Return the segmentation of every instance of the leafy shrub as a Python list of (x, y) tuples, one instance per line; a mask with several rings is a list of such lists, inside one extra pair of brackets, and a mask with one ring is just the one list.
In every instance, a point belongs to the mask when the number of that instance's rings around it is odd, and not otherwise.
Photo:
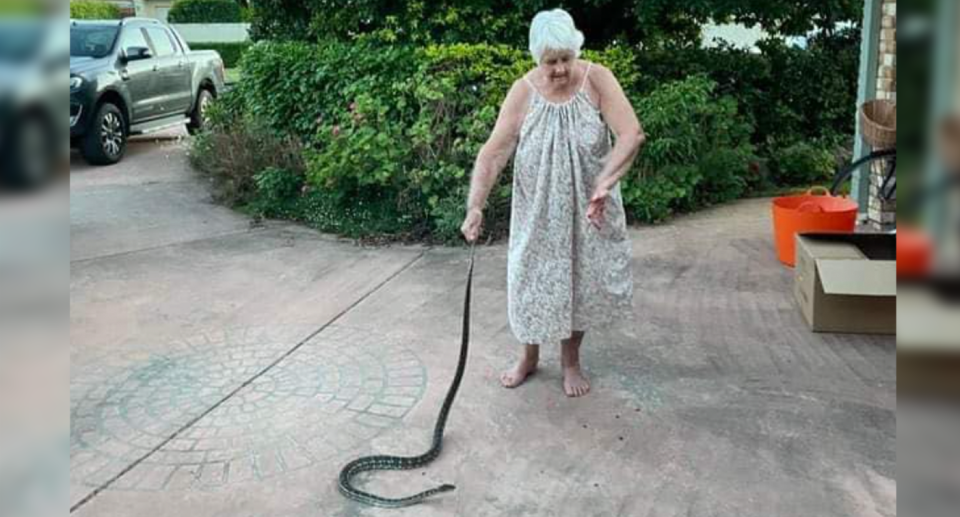
[[(410, 222), (429, 221), (430, 232), (436, 239), (450, 241), (458, 238), (470, 169), (495, 120), (498, 106), (510, 85), (522, 72), (523, 55), (505, 47), (453, 45), (394, 51), (396, 55), (373, 58), (379, 61), (360, 74), (368, 83), (364, 85), (352, 84), (344, 89), (345, 99), (338, 104), (348, 106), (320, 127), (315, 142), (320, 149), (310, 160), (309, 175), (311, 183), (319, 187), (336, 190), (353, 199), (370, 190), (394, 198), (397, 212), (412, 215)], [(510, 171), (506, 170), (487, 210), (488, 231), (506, 231), (509, 206), (502, 201), (508, 198)], [(409, 68), (396, 59), (407, 59)], [(383, 82), (392, 73), (393, 81)]]
[(380, 94), (391, 94), (392, 86), (414, 71), (411, 50), (399, 47), (379, 49), (367, 43), (348, 44), (331, 42), (315, 45), (300, 43), (280, 43), (260, 42), (249, 48), (240, 63), (244, 71), (244, 79), (238, 87), (246, 112), (274, 130), (296, 135), (307, 141), (313, 140), (320, 126), (346, 113), (352, 96), (361, 91), (367, 90)]
[(691, 196), (701, 178), (700, 173), (696, 165), (675, 164), (664, 167), (656, 175), (644, 177), (638, 180), (625, 180), (623, 189), (625, 207), (630, 218), (644, 222), (654, 223), (663, 221), (676, 211), (688, 207)]
[(296, 220), (301, 221), (319, 230), (366, 241), (417, 241), (430, 238), (430, 233), (426, 221), (416, 221), (411, 214), (400, 212), (394, 199), (382, 192), (368, 192), (362, 197), (349, 204), (344, 204), (341, 198), (331, 195), (331, 191), (311, 190), (299, 200)]
[(809, 49), (789, 47), (779, 40), (768, 40), (761, 47), (770, 64), (770, 78), (763, 90), (768, 97), (766, 104), (757, 104), (754, 109), (768, 135), (778, 144), (817, 139), (837, 140), (843, 136), (853, 134), (855, 122), (859, 57), (860, 32), (853, 30), (846, 30), (832, 36), (822, 36), (811, 40)]
[(260, 173), (270, 168), (286, 171), (303, 177), (302, 145), (295, 139), (281, 136), (236, 114), (236, 99), (228, 93), (218, 98), (210, 113), (212, 129), (193, 138), (190, 159), (192, 166), (209, 177), (213, 183), (216, 199), (230, 205), (243, 205), (255, 200), (262, 186), (267, 189), (268, 202), (274, 201), (268, 194), (293, 192), (274, 188), (269, 177), (257, 179)]
[(829, 151), (805, 142), (801, 142), (777, 151), (774, 155), (771, 166), (776, 182), (781, 185), (798, 186), (808, 186), (814, 184), (820, 184), (831, 179), (836, 166), (836, 160), (833, 154)]
[(269, 217), (281, 217), (288, 216), (294, 212), (292, 209), (302, 191), (304, 184), (303, 173), (271, 166), (252, 176), (256, 189), (256, 195), (255, 200), (252, 204), (258, 212)]
[(750, 139), (764, 156), (776, 148), (811, 139), (841, 140), (854, 132), (859, 55), (859, 30), (845, 30), (829, 36), (820, 36), (811, 40), (808, 49), (789, 47), (783, 41), (774, 39), (762, 42), (760, 54), (730, 47), (704, 49), (695, 47), (652, 47), (638, 53), (636, 59), (641, 73), (636, 87), (638, 96), (642, 97), (667, 82), (683, 79), (694, 74), (704, 74), (717, 83), (716, 94), (736, 97), (740, 111), (748, 115), (756, 124)]
[(177, 0), (173, 5), (168, 15), (168, 22), (173, 23), (183, 24), (198, 23), (239, 23), (242, 19), (240, 5), (234, 0)]
[(228, 43), (220, 42), (201, 42), (197, 43), (190, 43), (189, 45), (192, 50), (214, 50), (218, 52), (223, 60), (225, 68), (236, 68), (239, 64), (243, 54), (250, 46), (250, 42), (232, 42)]
[(758, 169), (755, 164), (756, 160), (750, 151), (749, 147), (745, 146), (740, 148), (721, 148), (710, 151), (702, 158), (698, 164), (701, 180), (695, 191), (695, 206), (707, 206), (732, 201), (740, 198), (748, 192), (758, 188), (761, 182)]
[(112, 3), (100, 0), (72, 0), (70, 3), (70, 16), (72, 19), (93, 20), (101, 20), (120, 19), (122, 15), (118, 6)]
[[(580, 0), (564, 4), (588, 35), (587, 46), (608, 48), (602, 52), (585, 52), (588, 59), (604, 62), (600, 55), (608, 59), (634, 105), (665, 84), (703, 73), (716, 83), (715, 96), (729, 95), (736, 99), (739, 112), (754, 125), (750, 138), (759, 156), (767, 160), (774, 151), (800, 141), (842, 142), (854, 132), (861, 29), (831, 30), (842, 20), (858, 21), (861, 7), (851, 0), (813, 4), (809, 2), (754, 2), (747, 4), (726, 1), (672, 2), (665, 0), (629, 0), (624, 9), (610, 9), (606, 2)], [(522, 50), (526, 46), (529, 23), (535, 12), (554, 5), (540, 0), (476, 2), (425, 1), (393, 2), (366, 0), (335, 6), (320, 0), (261, 0), (254, 15), (253, 38), (310, 41), (378, 41), (391, 46), (451, 46), (453, 42), (468, 42), (479, 48), (493, 42)], [(704, 49), (690, 42), (699, 38), (699, 24), (710, 18), (718, 20), (730, 19), (759, 24), (773, 34), (802, 34), (816, 26), (832, 28), (811, 39), (807, 50), (789, 46), (781, 39), (774, 38), (761, 43), (762, 54), (729, 47)], [(523, 50), (517, 59), (531, 63)]]
[(639, 174), (624, 178), (622, 189), (625, 205), (632, 218), (647, 222), (661, 221), (674, 212), (692, 210), (702, 205), (730, 200), (740, 196), (746, 187), (746, 176), (753, 149), (749, 141), (752, 128), (749, 120), (738, 113), (736, 101), (730, 96), (715, 96), (716, 84), (701, 74), (684, 80), (667, 83), (645, 96), (637, 105), (638, 114), (648, 135), (648, 140), (638, 160)]
[(254, 6), (241, 6), (241, 22), (246, 23), (252, 23), (254, 20)]
[(542, 0), (410, 0), (402, 2), (391, 0), (353, 0), (349, 2), (332, 2), (328, 0), (257, 0), (253, 28), (256, 39), (302, 40), (311, 41), (327, 38), (350, 39), (358, 35), (385, 33), (395, 42), (407, 44), (491, 43), (525, 47), (530, 21), (538, 11), (556, 7), (560, 4), (569, 11), (587, 37), (589, 45), (601, 47), (617, 43), (650, 47), (673, 42), (696, 44), (700, 38), (700, 26), (711, 19), (743, 22), (750, 26), (758, 24), (772, 34), (802, 35), (819, 26), (831, 29), (839, 22), (858, 22), (862, 15), (862, 3), (855, 0), (837, 0), (814, 2), (807, 0), (752, 1), (700, 0), (693, 2), (678, 2), (673, 0), (568, 0), (561, 2)]

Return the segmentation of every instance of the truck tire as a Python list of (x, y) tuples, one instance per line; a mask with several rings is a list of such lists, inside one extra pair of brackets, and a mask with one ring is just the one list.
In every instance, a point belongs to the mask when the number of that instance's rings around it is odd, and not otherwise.
[(2, 154), (2, 163), (0, 163), (0, 175), (4, 184), (17, 188), (29, 189), (41, 186), (52, 176), (54, 167), (54, 138), (52, 128), (48, 120), (38, 114), (28, 114), (13, 125), (9, 133), (10, 137)]
[(206, 88), (199, 91), (196, 105), (193, 111), (190, 115), (190, 121), (188, 124), (188, 130), (191, 135), (199, 134), (205, 128), (206, 122), (206, 116), (207, 110), (215, 97), (211, 91)]
[(100, 106), (92, 120), (91, 126), (81, 142), (80, 149), (81, 154), (86, 161), (94, 165), (110, 165), (119, 162), (125, 153), (127, 141), (127, 130), (123, 115), (116, 105), (109, 103), (105, 103)]

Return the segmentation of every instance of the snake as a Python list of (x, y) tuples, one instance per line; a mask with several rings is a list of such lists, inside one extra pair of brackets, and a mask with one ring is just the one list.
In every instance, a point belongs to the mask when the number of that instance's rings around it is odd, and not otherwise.
[(470, 306), (475, 256), (475, 243), (471, 246), (469, 271), (467, 277), (462, 323), (462, 334), (460, 352), (456, 372), (447, 392), (434, 427), (431, 446), (424, 454), (414, 456), (375, 455), (361, 457), (347, 463), (340, 471), (338, 485), (340, 493), (347, 498), (366, 505), (387, 508), (400, 508), (418, 504), (426, 499), (439, 494), (455, 490), (455, 485), (445, 484), (405, 497), (397, 498), (382, 497), (356, 488), (352, 483), (355, 476), (364, 472), (388, 470), (407, 470), (420, 468), (429, 464), (440, 455), (444, 431), (449, 413), (461, 383), (466, 367), (469, 346)]

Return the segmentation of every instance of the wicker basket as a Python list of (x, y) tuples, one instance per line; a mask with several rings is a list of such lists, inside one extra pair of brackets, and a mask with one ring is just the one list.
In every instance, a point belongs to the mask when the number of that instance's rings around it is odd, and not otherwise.
[(892, 148), (896, 147), (896, 104), (890, 100), (875, 99), (864, 103), (860, 110), (860, 115), (863, 137), (875, 150)]

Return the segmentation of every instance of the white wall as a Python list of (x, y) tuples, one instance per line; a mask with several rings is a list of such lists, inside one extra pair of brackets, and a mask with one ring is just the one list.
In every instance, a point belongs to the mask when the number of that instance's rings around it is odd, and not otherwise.
[(707, 23), (702, 26), (701, 31), (701, 43), (703, 48), (712, 48), (718, 46), (718, 40), (725, 42), (739, 48), (744, 48), (755, 50), (758, 41), (767, 37), (767, 33), (758, 27), (750, 27), (740, 24), (719, 24)]
[[(718, 41), (722, 41), (739, 48), (744, 48), (754, 52), (759, 52), (757, 42), (770, 36), (765, 31), (758, 27), (750, 27), (736, 23), (727, 23), (721, 24), (707, 23), (702, 26), (701, 33), (701, 45), (705, 48), (718, 47)], [(786, 44), (807, 48), (808, 38), (816, 34), (816, 29), (805, 36), (784, 37)], [(851, 26), (850, 22), (836, 25), (839, 30)]]
[(234, 23), (230, 24), (171, 24), (188, 43), (208, 42), (215, 43), (224, 43), (243, 42), (249, 40), (249, 34), (250, 24), (244, 23)]

